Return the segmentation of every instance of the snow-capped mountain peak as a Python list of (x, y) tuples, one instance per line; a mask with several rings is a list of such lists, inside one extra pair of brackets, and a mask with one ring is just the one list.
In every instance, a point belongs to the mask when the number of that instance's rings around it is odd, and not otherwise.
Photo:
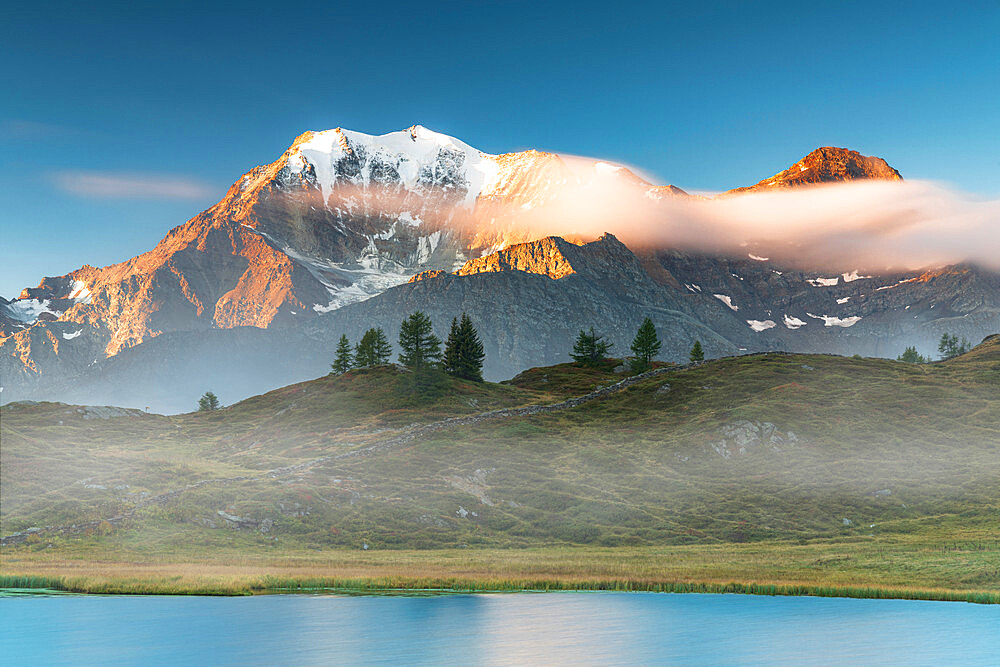
[(292, 174), (300, 174), (311, 165), (315, 172), (315, 181), (326, 201), (337, 184), (349, 184), (367, 186), (373, 183), (401, 183), (408, 191), (423, 185), (462, 190), (463, 196), (459, 201), (466, 206), (473, 205), (487, 183), (496, 178), (499, 168), (495, 155), (486, 154), (452, 137), (428, 129), (418, 124), (405, 130), (379, 135), (372, 135), (340, 128), (303, 134), (288, 152), (288, 165)]

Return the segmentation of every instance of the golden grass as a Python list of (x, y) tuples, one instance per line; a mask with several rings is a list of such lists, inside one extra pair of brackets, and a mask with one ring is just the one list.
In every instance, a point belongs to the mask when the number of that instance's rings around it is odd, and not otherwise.
[(300, 552), (277, 556), (216, 553), (195, 559), (180, 557), (151, 559), (138, 554), (108, 554), (108, 559), (75, 559), (20, 550), (4, 553), (0, 562), (0, 582), (9, 587), (47, 587), (80, 592), (139, 594), (212, 594), (233, 595), (282, 590), (342, 589), (347, 590), (431, 589), (465, 591), (572, 590), (637, 590), (958, 600), (1000, 603), (1000, 580), (970, 578), (979, 571), (998, 571), (1000, 555), (995, 547), (979, 551), (970, 544), (954, 549), (944, 542), (927, 543), (903, 538), (892, 541), (819, 541), (810, 544), (762, 543), (743, 545), (693, 545), (672, 547), (606, 548), (461, 549), (416, 551), (331, 551), (318, 554)]

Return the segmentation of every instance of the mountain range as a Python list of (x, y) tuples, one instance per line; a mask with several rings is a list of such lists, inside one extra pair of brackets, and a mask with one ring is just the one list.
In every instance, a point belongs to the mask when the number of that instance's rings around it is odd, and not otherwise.
[[(369, 326), (383, 326), (392, 339), (401, 319), (414, 310), (426, 310), (442, 334), (453, 316), (468, 311), (485, 339), (488, 378), (510, 377), (524, 368), (564, 361), (576, 331), (592, 324), (608, 336), (621, 356), (642, 317), (651, 316), (665, 342), (662, 358), (680, 361), (697, 338), (711, 357), (778, 349), (894, 357), (910, 344), (930, 353), (943, 331), (977, 340), (1000, 329), (1000, 275), (969, 264), (876, 275), (814, 272), (784, 265), (752, 252), (700, 253), (648, 244), (626, 246), (611, 234), (551, 236), (544, 217), (531, 214), (575, 193), (603, 186), (651, 202), (698, 199), (674, 186), (655, 186), (621, 165), (536, 151), (487, 155), (456, 139), (416, 126), (379, 137), (341, 129), (304, 133), (274, 162), (251, 169), (232, 185), (220, 202), (169, 232), (153, 250), (103, 269), (86, 265), (64, 276), (48, 277), (10, 301), (0, 298), (1, 400), (44, 399), (186, 411), (201, 392), (212, 387), (227, 402), (326, 372), (336, 339), (343, 333), (355, 340)], [(902, 176), (884, 160), (841, 148), (823, 147), (773, 177), (723, 196), (861, 179), (900, 180)]]

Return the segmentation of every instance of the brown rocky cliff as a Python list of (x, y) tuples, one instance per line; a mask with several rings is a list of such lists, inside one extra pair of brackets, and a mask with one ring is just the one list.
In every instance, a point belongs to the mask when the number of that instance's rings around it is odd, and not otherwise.
[(456, 271), (456, 275), (471, 275), (479, 273), (515, 270), (544, 275), (554, 279), (559, 279), (576, 272), (563, 249), (569, 243), (558, 237), (547, 237), (533, 242), (516, 244), (505, 249), (477, 259), (469, 260), (466, 264)]
[(842, 182), (858, 180), (875, 180), (898, 181), (902, 180), (900, 173), (881, 158), (863, 155), (857, 151), (834, 147), (822, 147), (813, 151), (801, 160), (787, 169), (752, 186), (738, 188), (727, 191), (724, 195), (741, 194), (815, 184)]

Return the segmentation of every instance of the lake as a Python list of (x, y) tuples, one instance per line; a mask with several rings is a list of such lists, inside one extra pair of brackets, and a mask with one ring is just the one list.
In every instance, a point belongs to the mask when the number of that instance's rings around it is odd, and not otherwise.
[(1, 663), (6, 664), (382, 664), (619, 664), (658, 663), (707, 665), (758, 664), (998, 664), (1000, 660), (1000, 607), (947, 602), (692, 594), (620, 593), (526, 593), (466, 595), (404, 596), (269, 595), (239, 598), (36, 595), (0, 598)]

